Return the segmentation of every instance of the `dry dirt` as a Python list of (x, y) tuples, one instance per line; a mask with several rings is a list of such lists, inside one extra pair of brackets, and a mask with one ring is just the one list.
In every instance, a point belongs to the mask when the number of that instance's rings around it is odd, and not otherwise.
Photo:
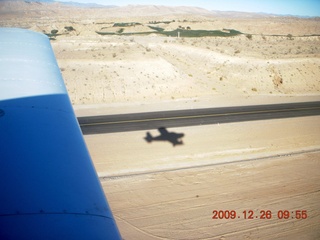
[[(23, 1), (0, 2), (0, 26), (9, 27), (22, 27), (41, 32), (50, 33), (55, 29), (60, 35), (51, 41), (73, 104), (78, 105), (86, 104), (135, 103), (139, 105), (151, 101), (160, 103), (180, 99), (192, 99), (196, 102), (223, 97), (233, 98), (235, 103), (242, 99), (259, 96), (268, 96), (269, 98), (305, 96), (319, 96), (320, 86), (320, 36), (320, 18), (299, 18), (238, 13), (209, 12), (203, 9), (188, 7), (175, 8), (148, 6), (131, 6), (116, 8), (96, 9), (78, 8), (57, 4), (27, 3)], [(96, 31), (118, 32), (122, 28), (124, 33), (134, 33), (144, 31), (152, 31), (149, 25), (160, 27), (166, 30), (189, 27), (193, 30), (213, 30), (234, 29), (246, 34), (234, 37), (219, 37), (187, 38), (174, 36), (166, 37), (154, 33), (145, 35), (119, 36), (100, 36)], [(143, 24), (126, 27), (113, 27), (114, 23), (127, 23), (136, 22)], [(151, 21), (158, 21), (158, 24), (150, 24)], [(166, 24), (161, 21), (175, 21)], [(65, 29), (72, 26), (72, 31)], [(252, 39), (246, 36), (251, 33)]]
[[(320, 205), (319, 180), (320, 152), (255, 161), (242, 162), (194, 169), (183, 170), (108, 180), (102, 183), (118, 225), (124, 239), (220, 239), (297, 239), (315, 240), (320, 238), (320, 217), (319, 213)], [(214, 210), (235, 211), (240, 218), (230, 219), (212, 219)], [(307, 210), (307, 219), (296, 219), (295, 210)], [(288, 210), (291, 215), (288, 219), (278, 219), (278, 212), (282, 210)], [(254, 219), (244, 219), (243, 211), (250, 211), (254, 212)], [(270, 219), (260, 219), (264, 211), (271, 211), (272, 215)]]
[[(78, 116), (239, 105), (265, 104), (283, 102), (320, 101), (320, 18), (307, 19), (253, 14), (212, 12), (197, 8), (173, 8), (154, 6), (129, 6), (121, 8), (99, 9), (76, 8), (57, 4), (28, 3), (23, 1), (0, 1), (0, 27), (21, 27), (49, 34), (54, 29), (60, 34), (51, 41), (72, 102)], [(144, 141), (146, 131), (93, 135), (86, 135), (85, 139), (112, 209), (124, 239), (320, 239), (320, 194), (320, 152), (320, 117), (302, 117), (300, 118), (260, 121), (168, 129), (177, 133), (184, 132), (184, 145), (175, 147), (167, 142), (154, 142), (150, 144)], [(98, 35), (96, 31), (119, 31), (122, 27), (112, 27), (116, 22), (138, 22), (143, 24), (124, 28), (124, 33), (146, 31), (150, 21), (174, 21), (169, 24), (161, 23), (155, 25), (169, 31), (180, 26), (194, 30), (212, 30), (235, 29), (246, 34), (234, 37), (179, 38), (175, 36), (166, 37), (155, 34), (126, 36), (122, 35), (106, 36)], [(236, 219), (212, 219), (214, 210), (235, 210), (237, 215)], [(278, 219), (277, 213), (281, 210), (288, 210), (291, 214), (289, 219)], [(260, 219), (260, 211), (272, 211), (271, 219)], [(295, 219), (297, 210), (307, 211), (306, 219)], [(254, 219), (244, 219), (243, 211), (254, 210)], [(157, 136), (157, 131), (153, 129), (152, 134)]]
[[(174, 147), (168, 142), (152, 142), (149, 144), (143, 139), (146, 135), (146, 131), (123, 132), (108, 134), (85, 135), (85, 139), (97, 170), (100, 176), (114, 176), (155, 171), (198, 166), (235, 161), (253, 158), (259, 158), (294, 152), (298, 152), (312, 150), (320, 148), (320, 117), (300, 117), (299, 118), (256, 121), (209, 125), (191, 127), (169, 128), (167, 131), (186, 134), (183, 138), (184, 145)], [(153, 136), (161, 135), (157, 129), (148, 132)]]
[(166, 101), (178, 99), (194, 99), (194, 101), (200, 101), (205, 98), (231, 96), (237, 99), (265, 95), (272, 97), (306, 95), (318, 95), (320, 90), (320, 82), (319, 37), (308, 37), (290, 40), (285, 37), (266, 37), (258, 35), (249, 40), (244, 36), (229, 38), (181, 38), (154, 36), (117, 36), (73, 37), (57, 40), (52, 43), (72, 100), (73, 104), (116, 103), (138, 103), (153, 101)]
[[(85, 138), (111, 207), (124, 239), (318, 239), (320, 235), (319, 227), (320, 219), (319, 203), (320, 177), (319, 171), (320, 163), (320, 117), (303, 117), (300, 118), (272, 120), (167, 129), (174, 132), (186, 134), (183, 138), (184, 145), (174, 147), (168, 142), (156, 142), (148, 143), (143, 139), (146, 135), (146, 131), (142, 131), (95, 135), (86, 135)], [(212, 219), (214, 210), (235, 210), (239, 219)], [(296, 210), (307, 210), (307, 219), (295, 219)], [(279, 219), (277, 213), (281, 210), (288, 210), (291, 214), (289, 219)], [(254, 210), (254, 219), (244, 219), (243, 211)], [(260, 219), (261, 211), (272, 211), (271, 219)], [(157, 136), (158, 132), (154, 129), (150, 134)]]

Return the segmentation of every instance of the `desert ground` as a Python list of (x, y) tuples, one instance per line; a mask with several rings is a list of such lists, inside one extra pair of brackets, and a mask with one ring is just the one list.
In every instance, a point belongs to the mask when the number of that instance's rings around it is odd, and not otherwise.
[[(304, 18), (242, 13), (209, 11), (202, 8), (153, 6), (133, 6), (109, 8), (79, 8), (56, 3), (49, 4), (19, 1), (1, 1), (0, 6), (0, 27), (21, 27), (44, 33), (49, 37), (77, 116), (84, 116), (213, 107), (311, 101), (320, 101), (320, 18)], [(167, 129), (177, 133), (184, 133), (183, 145), (174, 147), (168, 142), (156, 142), (148, 143), (143, 139), (147, 131), (140, 131), (90, 135), (84, 136), (107, 198), (124, 239), (311, 239), (320, 239), (320, 116), (309, 116), (296, 118), (245, 122)], [(242, 33), (234, 36), (220, 36), (188, 37), (189, 31), (217, 31), (228, 34), (231, 28)], [(234, 211), (238, 215), (233, 219), (213, 219), (215, 211)], [(279, 214), (287, 210), (291, 215), (280, 220)], [(181, 33), (168, 36), (161, 33), (177, 30)], [(266, 211), (271, 211), (272, 215), (266, 218)], [(155, 129), (150, 131), (154, 135), (158, 134)], [(248, 218), (251, 212), (253, 219), (244, 219)]]

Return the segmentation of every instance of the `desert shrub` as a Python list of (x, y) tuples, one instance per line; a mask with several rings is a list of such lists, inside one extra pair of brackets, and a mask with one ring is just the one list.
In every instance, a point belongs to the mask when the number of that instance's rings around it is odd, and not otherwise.
[(116, 32), (120, 34), (124, 32), (124, 28), (121, 28)]
[(289, 40), (293, 40), (293, 35), (292, 34), (288, 34), (287, 37)]
[(56, 35), (58, 32), (58, 30), (54, 30), (56, 29), (52, 30), (51, 29), (51, 34), (54, 35)]
[(71, 26), (65, 26), (64, 28), (68, 31), (75, 31), (75, 29)]
[(281, 76), (277, 75), (276, 74), (273, 78), (273, 82), (275, 87), (278, 87), (283, 84), (283, 80)]
[(253, 36), (252, 38), (252, 34), (246, 34), (246, 37), (250, 40), (252, 40)]

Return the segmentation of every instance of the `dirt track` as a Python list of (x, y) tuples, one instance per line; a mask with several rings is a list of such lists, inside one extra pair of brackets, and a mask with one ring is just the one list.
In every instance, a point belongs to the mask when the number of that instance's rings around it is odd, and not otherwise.
[[(320, 162), (320, 152), (254, 161), (235, 163), (210, 167), (145, 175), (127, 178), (114, 179), (102, 182), (105, 191), (121, 232), (124, 239), (319, 239), (320, 210), (320, 176), (319, 172)], [(212, 219), (214, 210), (235, 210), (238, 216), (236, 219)], [(279, 210), (288, 210), (290, 214), (290, 219), (279, 219), (277, 215)], [(307, 219), (297, 219), (296, 210), (307, 210)], [(254, 211), (253, 219), (244, 219), (243, 211)], [(272, 211), (272, 219), (261, 219), (263, 211)]]
[[(99, 174), (110, 205), (124, 239), (316, 239), (320, 237), (319, 225), (320, 219), (319, 205), (320, 176), (319, 172), (320, 162), (320, 124), (319, 117), (304, 117), (300, 118), (272, 120), (168, 129), (172, 131), (185, 133), (183, 146), (172, 147), (169, 142), (154, 142), (150, 144), (144, 141), (145, 131), (94, 135), (86, 135), (85, 138)], [(212, 219), (214, 210), (234, 210), (237, 214), (236, 219)], [(290, 214), (289, 219), (278, 219), (277, 213), (281, 210), (288, 210)], [(307, 219), (296, 219), (296, 210), (307, 211)], [(261, 215), (268, 210), (272, 211), (271, 219), (259, 219)], [(254, 219), (244, 219), (244, 210), (248, 214), (252, 209)], [(304, 152), (308, 153), (290, 155), (291, 152)], [(127, 175), (127, 177), (116, 177), (120, 175)], [(156, 135), (156, 130), (151, 132)]]

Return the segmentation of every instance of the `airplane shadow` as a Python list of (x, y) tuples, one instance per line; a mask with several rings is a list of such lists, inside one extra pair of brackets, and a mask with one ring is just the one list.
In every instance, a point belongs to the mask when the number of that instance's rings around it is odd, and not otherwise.
[(149, 143), (150, 143), (154, 141), (166, 141), (170, 142), (173, 146), (174, 147), (178, 145), (182, 145), (184, 144), (182, 140), (181, 140), (185, 135), (184, 133), (180, 133), (170, 132), (164, 127), (157, 128), (160, 133), (160, 135), (156, 136), (152, 136), (150, 132), (146, 132), (146, 137), (143, 138)]

